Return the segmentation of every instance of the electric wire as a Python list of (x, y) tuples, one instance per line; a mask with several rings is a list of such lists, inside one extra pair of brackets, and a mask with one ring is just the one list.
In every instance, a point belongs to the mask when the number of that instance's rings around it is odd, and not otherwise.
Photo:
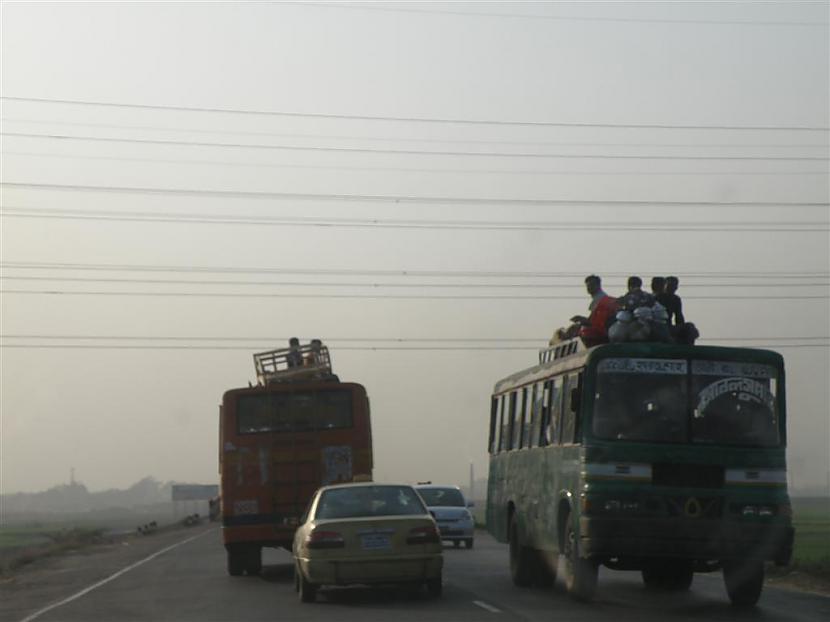
[(551, 121), (526, 121), (425, 117), (388, 116), (265, 110), (241, 109), (214, 107), (180, 106), (155, 104), (112, 102), (72, 99), (44, 98), (2, 95), (0, 100), (23, 102), (112, 108), (230, 114), (254, 116), (278, 116), (291, 118), (332, 119), (405, 123), (441, 124), (531, 127), (619, 128), (626, 129), (747, 131), (796, 131), (829, 132), (830, 127), (805, 125), (739, 125), (717, 124), (708, 125), (696, 124), (624, 123), (567, 122)]
[(830, 231), (830, 221), (737, 221), (707, 222), (673, 221), (658, 222), (616, 221), (590, 222), (582, 221), (562, 222), (483, 221), (469, 220), (411, 220), (320, 218), (306, 217), (270, 217), (235, 215), (215, 215), (149, 212), (118, 212), (2, 207), (0, 211), (0, 217), (15, 218), (54, 219), (97, 221), (186, 223), (191, 224), (342, 228), (430, 230), (529, 231), (670, 231), (728, 233), (732, 232), (819, 233)]
[(542, 153), (528, 152), (419, 150), (364, 147), (313, 146), (303, 145), (279, 145), (259, 143), (230, 143), (139, 138), (124, 138), (59, 134), (38, 134), (2, 131), (0, 136), (65, 141), (141, 144), (152, 145), (219, 148), (308, 152), (328, 152), (332, 153), (422, 156), (540, 159), (631, 160), (651, 160), (730, 161), (829, 161), (829, 156), (791, 156), (779, 155), (773, 156), (745, 155), (741, 156), (725, 155), (613, 154)]
[(826, 176), (830, 174), (827, 170), (809, 171), (665, 171), (648, 170), (632, 171), (541, 170), (520, 170), (473, 168), (429, 167), (350, 166), (346, 165), (307, 164), (217, 160), (204, 160), (185, 158), (146, 158), (115, 156), (94, 156), (90, 155), (4, 151), (4, 157), (13, 156), (115, 162), (135, 162), (155, 164), (184, 164), (233, 167), (310, 170), (363, 171), (376, 171), (410, 173), (428, 173), (478, 175), (485, 174), (489, 175), (600, 176), (785, 176)]
[(264, 199), (321, 200), (360, 202), (391, 202), (397, 204), (449, 204), (472, 205), (519, 205), (540, 206), (549, 205), (591, 207), (604, 207), (613, 205), (630, 206), (651, 206), (658, 205), (668, 207), (714, 206), (721, 207), (814, 207), (827, 208), (830, 204), (826, 202), (744, 201), (617, 200), (506, 198), (430, 196), (324, 193), (296, 193), (267, 191), (221, 190), (185, 188), (110, 186), (1, 181), (0, 185), (8, 188), (113, 193), (189, 196), (212, 196), (234, 198), (242, 197)]

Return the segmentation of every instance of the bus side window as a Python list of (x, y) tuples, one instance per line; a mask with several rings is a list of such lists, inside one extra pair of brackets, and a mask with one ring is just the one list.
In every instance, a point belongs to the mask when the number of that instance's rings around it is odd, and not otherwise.
[(582, 437), (582, 427), (583, 429), (582, 414), (583, 411), (582, 406), (583, 372), (580, 372), (577, 377), (576, 386), (576, 403), (571, 405), (574, 412), (575, 429), (574, 430), (574, 443), (581, 443)]
[(579, 410), (580, 405), (581, 379), (581, 374), (569, 374), (564, 386), (562, 420), (562, 444), (571, 444), (579, 442), (579, 432), (578, 425), (579, 413), (574, 410)]
[(507, 448), (510, 429), (508, 422), (507, 408), (510, 403), (510, 397), (506, 395), (501, 395), (501, 407), (499, 410), (499, 451), (503, 451)]
[(526, 405), (524, 417), (522, 440), (522, 448), (528, 448), (532, 446), (532, 441), (531, 430), (535, 423), (536, 415), (537, 385), (535, 384), (526, 389)]
[(522, 445), (522, 436), (524, 425), (526, 407), (528, 399), (527, 390), (525, 387), (517, 396), (517, 403), (520, 395), (520, 400), (515, 411), (511, 449), (519, 449)]
[(501, 445), (502, 450), (510, 450), (513, 431), (513, 422), (516, 405), (517, 393), (515, 391), (511, 392), (507, 401), (507, 406), (503, 417), (503, 421)]
[(576, 384), (574, 375), (569, 375), (564, 378), (562, 390), (562, 396), (561, 400), (562, 404), (560, 442), (564, 445), (573, 443), (574, 423), (574, 414), (571, 408), (571, 390)]
[(551, 379), (550, 384), (548, 407), (549, 411), (547, 428), (545, 432), (545, 444), (552, 445), (559, 443), (560, 418), (562, 389), (562, 378)]
[(529, 446), (534, 447), (541, 446), (542, 440), (542, 431), (545, 424), (546, 414), (545, 406), (547, 397), (547, 383), (537, 383), (534, 387), (534, 397), (533, 404), (532, 423), (530, 435), (531, 435)]
[(491, 400), (491, 408), (490, 421), (488, 445), (488, 452), (491, 454), (495, 453), (497, 446), (496, 431), (498, 412), (499, 398), (493, 397)]

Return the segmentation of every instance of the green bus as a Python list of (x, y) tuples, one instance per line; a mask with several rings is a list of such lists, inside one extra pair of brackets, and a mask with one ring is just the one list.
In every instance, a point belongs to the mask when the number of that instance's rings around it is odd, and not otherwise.
[(639, 570), (647, 587), (668, 590), (687, 590), (695, 573), (721, 570), (731, 603), (750, 607), (758, 601), (763, 585), (765, 561), (785, 565), (791, 560), (793, 537), (786, 471), (786, 415), (783, 359), (777, 352), (755, 349), (647, 343), (606, 344), (586, 349), (575, 339), (540, 353), (540, 363), (497, 382), (491, 399), (487, 528), (497, 540), (509, 543), (511, 578), (517, 586), (553, 584), (561, 554), (566, 590), (578, 600), (590, 600), (595, 593), (599, 565), (618, 570)]

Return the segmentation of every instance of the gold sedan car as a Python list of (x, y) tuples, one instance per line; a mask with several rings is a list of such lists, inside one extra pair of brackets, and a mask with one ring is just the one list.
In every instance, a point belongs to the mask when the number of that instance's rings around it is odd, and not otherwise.
[(443, 559), (440, 535), (436, 523), (412, 486), (365, 483), (355, 483), (322, 487), (315, 493), (294, 537), (293, 550), (295, 569), (295, 586), (302, 602), (314, 602), (319, 586), (326, 585), (413, 583), (425, 584), (430, 595), (436, 597), (441, 596)]

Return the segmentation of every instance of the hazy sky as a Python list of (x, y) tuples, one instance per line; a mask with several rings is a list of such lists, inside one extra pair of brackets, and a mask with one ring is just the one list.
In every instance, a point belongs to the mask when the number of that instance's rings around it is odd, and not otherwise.
[(144, 476), (204, 483), (217, 482), (218, 404), (224, 391), (254, 379), (251, 355), (294, 336), (327, 340), (340, 378), (365, 384), (372, 400), (377, 479), (466, 482), (470, 462), (483, 477), (490, 391), (497, 380), (532, 363), (554, 329), (587, 306), (582, 277), (600, 273), (608, 293), (621, 294), (626, 275), (678, 274), (687, 317), (700, 327), (704, 343), (769, 346), (786, 356), (791, 469), (797, 486), (828, 486), (830, 335), (828, 4), (822, 3), (284, 3), (2, 3), (2, 422), (2, 493), (43, 489), (75, 476), (93, 490), (129, 485)]

